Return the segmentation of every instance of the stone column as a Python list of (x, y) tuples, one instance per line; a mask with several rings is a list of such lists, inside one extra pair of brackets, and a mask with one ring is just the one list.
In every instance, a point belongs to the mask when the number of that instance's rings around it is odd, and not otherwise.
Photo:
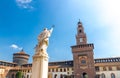
[(37, 54), (33, 56), (32, 70), (32, 78), (48, 78), (48, 54), (41, 54), (37, 55)]

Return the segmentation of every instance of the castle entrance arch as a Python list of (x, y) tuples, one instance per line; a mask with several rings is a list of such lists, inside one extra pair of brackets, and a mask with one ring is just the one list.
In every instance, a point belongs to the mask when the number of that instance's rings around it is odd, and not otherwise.
[(88, 78), (87, 72), (86, 74), (85, 71), (82, 75), (83, 78)]

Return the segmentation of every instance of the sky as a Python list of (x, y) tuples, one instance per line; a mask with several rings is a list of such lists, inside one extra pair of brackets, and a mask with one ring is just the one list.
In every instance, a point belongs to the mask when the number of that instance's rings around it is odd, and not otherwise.
[(26, 53), (30, 55), (29, 63), (30, 62), (31, 64), (32, 60), (32, 56), (33, 56), (35, 52), (34, 48), (35, 46), (38, 42), (37, 38), (40, 33), (44, 28), (48, 28), (49, 29), (54, 25), (56, 26), (55, 27), (52, 34), (50, 38), (48, 49), (47, 51), (49, 55), (49, 61), (55, 61), (72, 60), (73, 58), (71, 50), (71, 46), (76, 45), (76, 41), (75, 36), (77, 32), (77, 23), (80, 19), (84, 27), (84, 29), (87, 35), (88, 43), (94, 43), (94, 58), (99, 58), (116, 57), (120, 57), (120, 21), (119, 23), (120, 17), (120, 1), (118, 0), (6, 0), (0, 0), (0, 60), (2, 60), (12, 62), (13, 54), (14, 53), (18, 52), (23, 48)]

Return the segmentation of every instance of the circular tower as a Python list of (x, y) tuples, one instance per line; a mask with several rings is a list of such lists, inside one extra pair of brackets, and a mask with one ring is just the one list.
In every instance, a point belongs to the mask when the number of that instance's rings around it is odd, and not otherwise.
[(13, 62), (18, 64), (19, 66), (23, 64), (27, 64), (28, 63), (29, 55), (25, 53), (23, 49), (21, 51), (13, 54)]

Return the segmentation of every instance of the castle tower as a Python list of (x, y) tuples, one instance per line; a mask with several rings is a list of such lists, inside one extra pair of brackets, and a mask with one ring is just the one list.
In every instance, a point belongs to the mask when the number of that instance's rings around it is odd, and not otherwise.
[(87, 38), (85, 33), (84, 30), (84, 29), (82, 24), (79, 20), (77, 30), (76, 41), (76, 45), (72, 46), (71, 45), (73, 55), (74, 67), (74, 77), (77, 78), (95, 78), (95, 74), (94, 61), (93, 55), (94, 53), (93, 54), (94, 45), (92, 44), (88, 44), (87, 42)]
[(23, 64), (27, 64), (28, 63), (29, 55), (27, 54), (22, 50), (21, 51), (13, 54), (13, 62), (18, 64), (19, 66)]

